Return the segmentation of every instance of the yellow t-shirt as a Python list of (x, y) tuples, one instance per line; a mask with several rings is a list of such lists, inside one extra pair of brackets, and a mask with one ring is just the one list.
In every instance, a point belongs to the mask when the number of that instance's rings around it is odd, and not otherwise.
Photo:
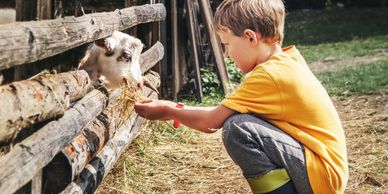
[(309, 69), (303, 57), (293, 45), (284, 49), (282, 53), (273, 56), (267, 61), (256, 66), (233, 94), (222, 101), (221, 104), (226, 107), (241, 113), (251, 113), (259, 115), (276, 126), (280, 128), (305, 146), (305, 153), (308, 176), (314, 193), (318, 194), (343, 193), (345, 189), (348, 178), (348, 169), (345, 136), (337, 113), (331, 100), (326, 91), (321, 84)]

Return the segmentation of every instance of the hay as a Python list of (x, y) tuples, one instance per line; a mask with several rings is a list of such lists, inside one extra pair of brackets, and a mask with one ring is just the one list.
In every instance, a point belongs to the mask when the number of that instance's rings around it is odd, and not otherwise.
[(144, 100), (145, 98), (143, 94), (139, 88), (134, 86), (134, 84), (123, 82), (121, 85), (121, 92), (116, 103), (112, 106), (111, 111), (113, 122), (111, 122), (116, 124), (115, 127), (116, 130), (120, 128), (130, 117), (133, 111), (135, 103)]

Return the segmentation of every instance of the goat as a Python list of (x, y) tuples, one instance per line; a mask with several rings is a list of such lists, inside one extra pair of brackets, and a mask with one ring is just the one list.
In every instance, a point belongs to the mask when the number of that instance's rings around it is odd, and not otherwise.
[(145, 85), (158, 93), (157, 89), (150, 84), (149, 80), (142, 76), (139, 61), (143, 46), (142, 42), (138, 39), (125, 33), (114, 31), (112, 35), (106, 38), (97, 40), (89, 46), (84, 56), (78, 65), (78, 69), (83, 69), (87, 71), (92, 81), (101, 80), (104, 85), (109, 89), (114, 89), (120, 86), (121, 83), (126, 82), (141, 88)]

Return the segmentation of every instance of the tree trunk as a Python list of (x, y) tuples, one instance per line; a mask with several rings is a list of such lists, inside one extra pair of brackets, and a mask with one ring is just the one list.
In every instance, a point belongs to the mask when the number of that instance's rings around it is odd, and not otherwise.
[(57, 74), (44, 74), (30, 80), (26, 80), (0, 86), (0, 145), (9, 143), (20, 131), (23, 128), (29, 127), (35, 123), (57, 117), (62, 116), (64, 112), (69, 106), (69, 102), (76, 100), (85, 95), (91, 88), (91, 82), (89, 76), (84, 70)]
[(65, 112), (64, 116), (57, 120), (50, 122), (41, 129), (20, 143), (16, 144), (13, 150), (2, 158), (0, 160), (0, 191), (3, 193), (12, 193), (32, 179), (39, 171), (53, 159), (56, 154), (66, 147), (66, 146), (75, 136), (79, 134), (83, 127), (102, 111), (105, 108), (107, 97), (98, 90), (93, 90), (85, 96), (72, 107)]
[(0, 25), (0, 45), (7, 45), (0, 48), (0, 70), (8, 68), (13, 66), (32, 62), (58, 54), (81, 45), (112, 34), (114, 30), (124, 30), (141, 23), (164, 20), (166, 16), (166, 11), (163, 4), (148, 5), (136, 6), (119, 10), (112, 12), (106, 12), (89, 14), (78, 17), (68, 17), (51, 20), (24, 22), (18, 22), (5, 25)]

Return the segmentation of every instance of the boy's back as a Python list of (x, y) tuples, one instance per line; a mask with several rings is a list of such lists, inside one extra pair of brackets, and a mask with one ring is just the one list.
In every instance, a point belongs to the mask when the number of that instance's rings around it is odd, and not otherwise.
[[(278, 127), (301, 143), (305, 146), (305, 150), (308, 174), (314, 192), (321, 193), (343, 192), (348, 175), (345, 139), (341, 124), (335, 109), (327, 93), (320, 83), (311, 72), (297, 49), (293, 46), (285, 49), (283, 53), (273, 56), (266, 62), (256, 66), (244, 81), (239, 89), (232, 95), (224, 100), (222, 104), (227, 107), (241, 113), (253, 113), (258, 115)], [(322, 182), (322, 180), (327, 180), (330, 182)], [(327, 178), (321, 177), (326, 174)]]

